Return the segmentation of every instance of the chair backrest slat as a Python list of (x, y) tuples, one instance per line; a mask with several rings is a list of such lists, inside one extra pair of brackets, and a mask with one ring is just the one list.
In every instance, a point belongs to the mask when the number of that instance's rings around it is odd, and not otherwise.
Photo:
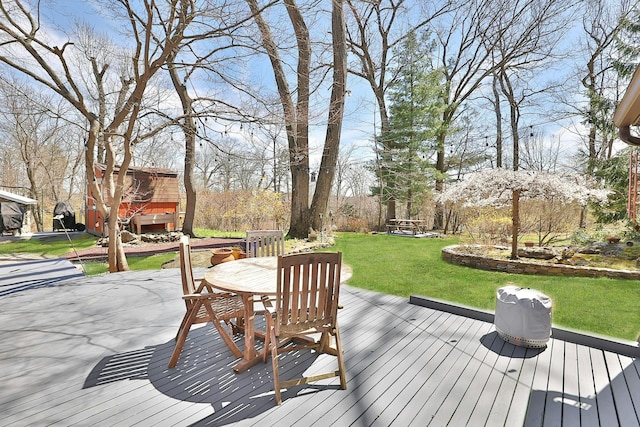
[(305, 324), (321, 322), (328, 324), (335, 325), (339, 295), (341, 259), (341, 253), (326, 253), (311, 253), (287, 255), (278, 257), (278, 283), (276, 303), (277, 320), (276, 325), (276, 334), (282, 328), (304, 328)]
[(279, 256), (284, 254), (284, 232), (281, 230), (251, 230), (246, 232), (246, 247), (245, 251), (247, 257)]
[(195, 291), (195, 284), (192, 267), (189, 237), (183, 234), (180, 241), (180, 263), (181, 275), (183, 290), (183, 294), (193, 294)]
[[(302, 298), (301, 294), (301, 290), (299, 286), (290, 287), (291, 297), (290, 305), (291, 315), (291, 322), (296, 324), (299, 320), (299, 312), (301, 308), (300, 299)], [(291, 283), (301, 284), (301, 275), (302, 265), (293, 265), (293, 274)]]

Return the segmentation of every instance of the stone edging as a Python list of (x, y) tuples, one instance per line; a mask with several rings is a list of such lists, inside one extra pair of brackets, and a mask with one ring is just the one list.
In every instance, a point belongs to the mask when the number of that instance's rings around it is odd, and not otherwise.
[(606, 277), (614, 279), (640, 279), (640, 271), (621, 270), (602, 268), (595, 268), (580, 266), (575, 266), (560, 264), (554, 264), (534, 263), (521, 260), (498, 259), (480, 255), (468, 254), (455, 251), (456, 248), (468, 246), (471, 245), (453, 245), (442, 248), (441, 255), (443, 260), (452, 264), (485, 270), (521, 274), (544, 275), (554, 275), (578, 277)]

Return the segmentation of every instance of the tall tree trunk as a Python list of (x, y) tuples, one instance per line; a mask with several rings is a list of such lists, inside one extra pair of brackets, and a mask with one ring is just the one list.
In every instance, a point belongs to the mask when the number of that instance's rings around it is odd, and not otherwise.
[[(36, 191), (38, 187), (37, 184), (37, 180), (35, 177), (35, 167), (28, 163), (26, 170), (28, 180), (30, 184), (30, 196), (37, 200)], [(43, 231), (43, 225), (44, 220), (41, 214), (41, 210), (35, 207), (32, 210), (38, 233)], [(40, 201), (44, 204), (44, 199)]]
[(309, 124), (310, 72), (311, 48), (309, 31), (295, 0), (284, 0), (288, 15), (295, 33), (298, 53), (297, 76), (297, 98), (295, 110), (295, 127), (294, 138), (290, 140), (289, 152), (294, 161), (291, 168), (293, 191), (291, 203), (292, 208), (289, 235), (298, 238), (307, 237), (313, 220), (309, 214), (309, 135)]
[(500, 101), (500, 94), (498, 88), (498, 77), (494, 74), (493, 78), (493, 82), (492, 86), (494, 98), (494, 110), (496, 118), (496, 137), (495, 141), (496, 147), (496, 168), (502, 168), (502, 115)]
[[(442, 125), (441, 129), (436, 136), (436, 170), (441, 174), (436, 179), (434, 188), (437, 195), (443, 192), (444, 186), (444, 182), (441, 177), (446, 172), (445, 159), (445, 145), (449, 126), (452, 124), (457, 106), (456, 104), (451, 104), (450, 100), (451, 82), (447, 80), (442, 95), (443, 104), (447, 105), (442, 114)], [(442, 230), (444, 226), (444, 205), (440, 202), (436, 202), (435, 206), (433, 230)]]
[(194, 173), (196, 136), (196, 127), (194, 119), (193, 101), (189, 94), (186, 86), (180, 78), (175, 65), (175, 51), (168, 59), (168, 64), (169, 72), (174, 88), (180, 99), (184, 115), (182, 126), (185, 142), (184, 177), (184, 183), (186, 194), (186, 200), (185, 215), (182, 227), (182, 233), (195, 238), (193, 230), (197, 200), (193, 177)]
[(332, 0), (332, 33), (333, 55), (333, 80), (328, 121), (323, 154), (311, 208), (311, 219), (313, 228), (322, 229), (322, 221), (321, 217), (326, 211), (337, 163), (344, 110), (344, 104), (346, 89), (347, 58), (346, 51), (345, 26), (343, 4), (343, 0)]
[[(501, 68), (500, 81), (502, 90), (508, 100), (510, 109), (510, 123), (513, 146), (513, 170), (518, 172), (519, 166), (519, 117), (520, 119), (519, 105), (516, 100), (514, 90), (505, 67)], [(514, 190), (512, 198), (512, 244), (511, 259), (518, 259), (518, 252), (517, 248), (520, 223), (519, 212), (519, 204), (520, 190)]]
[(304, 20), (293, 0), (286, 0), (285, 5), (295, 33), (298, 46), (298, 60), (297, 75), (298, 79), (297, 96), (298, 102), (294, 105), (290, 89), (277, 47), (272, 35), (268, 24), (263, 17), (261, 9), (256, 0), (245, 0), (249, 6), (262, 37), (262, 44), (268, 55), (271, 63), (278, 92), (282, 106), (289, 149), (289, 158), (292, 182), (291, 216), (289, 236), (299, 238), (307, 237), (309, 228), (311, 224), (309, 216), (309, 173), (308, 130), (309, 73), (311, 49), (308, 29)]
[[(437, 135), (436, 168), (437, 172), (445, 172), (445, 147), (446, 131), (442, 131)], [(435, 230), (442, 230), (444, 226), (444, 205), (440, 202), (436, 202), (435, 208), (433, 228)], [(444, 182), (442, 178), (438, 177), (435, 182), (435, 190), (437, 194), (442, 193), (444, 186)], [(448, 123), (450, 122), (443, 121), (443, 123)]]
[[(195, 146), (195, 137), (196, 133), (193, 117), (189, 116), (185, 118), (185, 146), (184, 175), (184, 182), (186, 194), (186, 199), (185, 214), (182, 226), (182, 233), (195, 238), (194, 228), (194, 224), (197, 201), (197, 197), (194, 182)], [(180, 221), (178, 215), (176, 221)]]
[(519, 202), (520, 190), (513, 190), (512, 199), (512, 236), (511, 255), (511, 259), (518, 259), (518, 237), (520, 224), (519, 211)]

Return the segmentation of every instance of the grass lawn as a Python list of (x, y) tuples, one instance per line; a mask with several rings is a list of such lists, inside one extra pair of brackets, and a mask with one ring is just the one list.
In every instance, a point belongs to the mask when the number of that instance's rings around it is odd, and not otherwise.
[(196, 236), (204, 238), (205, 237), (234, 238), (243, 238), (247, 235), (245, 231), (223, 231), (210, 229), (200, 228), (194, 228), (194, 232)]
[[(149, 256), (127, 256), (127, 260), (130, 270), (157, 270), (161, 268), (163, 263), (175, 258), (176, 256), (175, 252), (171, 252), (167, 253), (161, 253)], [(108, 263), (91, 261), (83, 263), (86, 275), (94, 275), (106, 273), (108, 272)]]
[[(64, 233), (60, 232), (51, 237), (53, 238), (31, 239), (5, 240), (0, 243), (0, 254), (11, 254), (26, 253), (39, 254), (45, 256), (59, 256), (67, 253), (73, 250), (69, 241), (66, 237)], [(95, 247), (97, 238), (87, 233), (79, 235), (74, 235), (73, 240), (73, 245), (77, 250)]]
[(421, 239), (380, 234), (372, 235), (349, 233), (338, 233), (336, 244), (331, 250), (343, 251), (344, 261), (352, 266), (354, 273), (349, 282), (350, 285), (395, 295), (407, 297), (411, 294), (440, 299), (480, 308), (495, 310), (496, 289), (510, 283), (523, 287), (534, 288), (551, 297), (553, 302), (553, 324), (560, 326), (635, 341), (640, 333), (640, 285), (637, 281), (600, 278), (582, 278), (524, 275), (485, 271), (449, 264), (441, 259), (440, 251), (445, 246), (457, 243), (457, 239)]
[[(0, 242), (0, 255), (5, 254), (30, 253), (53, 257), (58, 256), (72, 252), (74, 247), (77, 250), (95, 247), (97, 238), (89, 234), (77, 235), (73, 236), (73, 248), (63, 232), (53, 238), (36, 239), (8, 240)], [(147, 270), (160, 269), (163, 263), (175, 257), (176, 253), (162, 253), (151, 256), (137, 257), (132, 256), (126, 257), (131, 270)], [(104, 262), (84, 262), (85, 272), (89, 275), (99, 274), (108, 272), (108, 264)]]

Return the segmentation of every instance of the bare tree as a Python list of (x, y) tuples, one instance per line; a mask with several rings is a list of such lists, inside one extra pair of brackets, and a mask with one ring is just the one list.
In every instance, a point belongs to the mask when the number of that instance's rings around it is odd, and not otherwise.
[[(556, 19), (559, 23), (565, 16), (568, 4), (550, 0), (528, 2), (517, 0), (494, 1), (482, 0), (467, 3), (456, 9), (447, 19), (440, 21), (434, 30), (439, 43), (439, 58), (440, 68), (444, 74), (444, 85), (443, 100), (446, 106), (442, 119), (443, 124), (438, 139), (436, 169), (443, 175), (447, 172), (446, 149), (459, 109), (468, 102), (473, 94), (477, 94), (487, 79), (497, 74), (502, 67), (513, 66), (527, 61), (531, 51), (531, 44), (541, 43), (545, 32), (549, 31), (547, 20)], [(442, 228), (443, 211), (441, 206), (436, 213), (435, 228)], [(436, 183), (436, 191), (442, 191), (443, 181), (441, 177)], [(500, 47), (500, 55), (496, 56), (496, 47)]]
[(197, 188), (209, 188), (213, 186), (214, 182), (213, 183), (214, 175), (218, 168), (218, 149), (213, 145), (206, 143), (200, 143), (195, 152), (194, 177), (197, 177), (195, 184)]
[(196, 151), (194, 168), (199, 178), (200, 187), (221, 192), (243, 190), (250, 190), (268, 187), (264, 182), (264, 168), (268, 162), (242, 139), (227, 136), (223, 138), (217, 138), (212, 142), (203, 142)]
[[(263, 188), (271, 187), (274, 193), (280, 193), (284, 186), (285, 190), (289, 188), (287, 176), (289, 171), (288, 166), (288, 158), (286, 145), (286, 141), (282, 141), (284, 128), (282, 121), (275, 118), (260, 121), (255, 124), (256, 134), (251, 130), (251, 137), (257, 141), (257, 150), (263, 154), (262, 173), (263, 176), (271, 176), (270, 180), (263, 182)], [(268, 173), (269, 167), (268, 162), (271, 161), (270, 174)]]
[[(5, 136), (1, 150), (19, 153), (20, 163), (27, 179), (30, 196), (40, 200), (42, 209), (34, 209), (33, 214), (38, 231), (44, 231), (43, 207), (52, 201), (68, 200), (75, 179), (73, 166), (78, 164), (83, 152), (67, 138), (73, 139), (75, 127), (65, 119), (69, 116), (68, 105), (59, 98), (50, 94), (41, 94), (23, 82), (13, 79), (8, 80), (2, 79), (0, 90), (3, 108), (0, 108), (0, 130)], [(65, 180), (71, 186), (68, 190), (64, 190)]]
[(186, 193), (186, 206), (184, 220), (182, 226), (183, 233), (194, 237), (193, 225), (197, 201), (193, 175), (194, 171), (197, 129), (193, 103), (193, 99), (189, 93), (187, 86), (189, 79), (189, 74), (188, 70), (183, 77), (179, 76), (178, 68), (176, 62), (177, 51), (173, 51), (169, 56), (167, 61), (169, 73), (173, 85), (181, 103), (183, 116), (179, 122), (184, 135), (185, 147), (185, 154), (183, 176), (183, 180)]
[(492, 77), (492, 91), (493, 97), (492, 101), (496, 120), (495, 142), (496, 156), (496, 167), (501, 168), (503, 165), (503, 154), (502, 119), (501, 97), (499, 88), (500, 86), (500, 79), (495, 71)]
[(529, 133), (525, 135), (520, 158), (521, 164), (524, 169), (555, 173), (559, 165), (560, 151), (561, 144), (559, 136), (554, 135), (549, 139), (539, 131), (534, 131), (532, 128)]
[(342, 124), (346, 86), (346, 46), (344, 28), (343, 0), (333, 0), (331, 12), (331, 30), (333, 54), (333, 77), (328, 112), (328, 117), (323, 152), (313, 199), (309, 207), (309, 130), (312, 64), (312, 45), (311, 36), (303, 10), (294, 0), (283, 0), (287, 16), (296, 40), (295, 55), (297, 59), (294, 90), (290, 85), (286, 74), (287, 65), (283, 60), (271, 28), (256, 0), (246, 0), (261, 35), (261, 44), (269, 58), (273, 71), (278, 93), (282, 107), (289, 148), (289, 158), (292, 180), (291, 221), (288, 235), (292, 237), (306, 237), (310, 227), (320, 229), (320, 215), (326, 211), (336, 164)]
[(371, 172), (370, 168), (366, 167), (365, 163), (363, 161), (350, 163), (344, 174), (344, 182), (343, 199), (347, 197), (366, 197), (370, 195), (370, 190), (374, 183), (375, 176)]
[[(336, 173), (334, 182), (335, 204), (340, 207), (342, 201), (347, 195), (347, 191), (353, 191), (353, 183), (349, 183), (349, 178), (350, 172), (354, 163), (354, 154), (355, 146), (352, 145), (347, 148), (342, 148), (340, 151), (336, 167)], [(361, 182), (365, 181), (361, 176)]]
[(196, 196), (194, 172), (196, 143), (197, 139), (208, 139), (205, 134), (198, 134), (198, 123), (202, 123), (207, 117), (214, 117), (218, 114), (216, 104), (227, 105), (222, 114), (234, 114), (242, 119), (243, 114), (240, 108), (227, 101), (218, 100), (208, 94), (198, 96), (195, 91), (190, 91), (188, 87), (196, 77), (198, 73), (207, 72), (221, 75), (223, 80), (232, 82), (233, 78), (224, 74), (222, 62), (232, 58), (218, 57), (221, 53), (228, 50), (234, 51), (233, 34), (250, 18), (236, 12), (235, 7), (239, 2), (212, 2), (203, 4), (197, 14), (203, 18), (202, 22), (198, 21), (197, 26), (192, 24), (192, 31), (183, 40), (180, 46), (173, 51), (168, 59), (167, 64), (172, 83), (182, 105), (182, 115), (174, 120), (183, 132), (185, 147), (184, 170), (184, 185), (186, 193), (186, 207), (182, 233), (194, 236), (193, 225), (197, 200)]
[[(193, 3), (188, 0), (172, 0), (161, 7), (153, 0), (143, 0), (139, 7), (126, 0), (111, 1), (104, 5), (105, 9), (114, 13), (114, 19), (120, 18), (133, 43), (129, 52), (131, 79), (128, 87), (126, 76), (122, 83), (123, 90), (119, 91), (117, 104), (122, 106), (106, 124), (102, 123), (96, 109), (86, 100), (87, 92), (83, 87), (70, 58), (75, 50), (74, 41), (68, 40), (60, 46), (53, 43), (40, 22), (39, 4), (34, 5), (18, 0), (0, 1), (0, 61), (16, 72), (29, 77), (60, 96), (70, 103), (87, 122), (87, 133), (85, 167), (89, 187), (100, 213), (109, 220), (109, 268), (111, 272), (127, 270), (128, 266), (119, 232), (118, 209), (123, 196), (126, 171), (131, 161), (133, 145), (137, 136), (137, 120), (141, 111), (144, 94), (150, 81), (184, 37), (184, 33), (193, 18)], [(99, 141), (104, 141), (106, 169), (102, 184), (107, 197), (103, 197), (95, 177), (94, 165)], [(96, 78), (104, 78), (111, 65), (89, 55), (89, 62), (85, 64), (92, 67)], [(116, 162), (120, 162), (118, 174)]]
[[(520, 128), (520, 121), (523, 109), (533, 97), (550, 89), (550, 85), (540, 82), (536, 85), (530, 84), (543, 69), (550, 67), (552, 58), (558, 57), (558, 45), (568, 28), (566, 17), (570, 10), (570, 5), (551, 0), (524, 1), (520, 0), (505, 0), (491, 5), (496, 7), (486, 32), (482, 33), (483, 44), (495, 65), (494, 71), (497, 75), (501, 90), (509, 106), (509, 123), (513, 145), (513, 171), (519, 170)], [(519, 200), (521, 189), (515, 188), (512, 197), (512, 258), (517, 258), (517, 239), (520, 225)]]

